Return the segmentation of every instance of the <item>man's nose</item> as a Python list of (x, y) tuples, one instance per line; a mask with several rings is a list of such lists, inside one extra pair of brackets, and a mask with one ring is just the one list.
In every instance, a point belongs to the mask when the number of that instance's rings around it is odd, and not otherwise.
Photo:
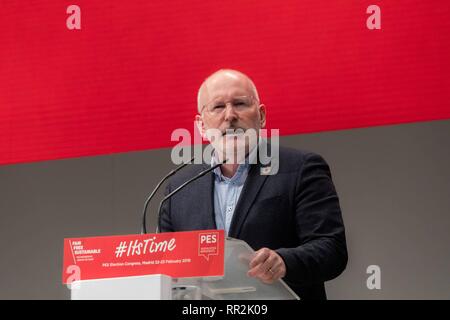
[(237, 119), (237, 115), (236, 111), (231, 103), (227, 103), (225, 109), (225, 118), (224, 120), (231, 122)]

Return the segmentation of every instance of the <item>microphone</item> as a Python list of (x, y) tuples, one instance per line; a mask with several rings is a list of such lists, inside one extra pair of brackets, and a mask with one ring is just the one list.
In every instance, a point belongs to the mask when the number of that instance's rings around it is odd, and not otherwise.
[(227, 160), (224, 160), (224, 161), (213, 166), (203, 171), (202, 171), (192, 178), (188, 180), (174, 190), (163, 198), (159, 205), (158, 212), (158, 221), (157, 219), (158, 226), (156, 232), (157, 233), (159, 233), (161, 228), (160, 224), (161, 216), (161, 210), (163, 203), (189, 184), (210, 172), (214, 170), (218, 167), (227, 162)]
[(154, 189), (145, 202), (145, 203), (142, 215), (142, 225), (141, 234), (145, 234), (147, 233), (146, 224), (146, 215), (148, 206), (152, 198), (153, 198), (157, 191), (160, 187), (166, 180), (177, 172), (188, 164), (192, 163), (194, 161), (195, 157), (193, 157), (188, 163), (184, 163), (182, 164), (178, 167), (174, 169), (161, 180)]

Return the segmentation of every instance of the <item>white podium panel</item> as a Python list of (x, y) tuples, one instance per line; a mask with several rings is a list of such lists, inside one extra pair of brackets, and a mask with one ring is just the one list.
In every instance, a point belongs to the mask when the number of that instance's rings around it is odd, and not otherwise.
[(147, 275), (145, 276), (124, 277), (104, 279), (88, 280), (74, 281), (71, 285), (71, 299), (74, 300), (172, 300), (172, 278), (165, 275)]

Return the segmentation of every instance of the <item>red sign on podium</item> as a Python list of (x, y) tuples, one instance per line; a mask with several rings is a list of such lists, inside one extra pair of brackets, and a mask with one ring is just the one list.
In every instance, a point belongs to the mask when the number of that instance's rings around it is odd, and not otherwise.
[(83, 280), (156, 274), (164, 274), (173, 277), (197, 277), (224, 276), (224, 230), (203, 230), (198, 231), (135, 235), (130, 235), (64, 239), (63, 283), (67, 284), (77, 280)]

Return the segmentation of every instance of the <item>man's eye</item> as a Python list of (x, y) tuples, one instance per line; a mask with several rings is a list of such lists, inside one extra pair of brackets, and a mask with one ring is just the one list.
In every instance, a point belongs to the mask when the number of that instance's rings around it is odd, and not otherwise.
[(220, 109), (225, 107), (225, 105), (223, 104), (217, 104), (213, 106), (213, 109)]
[(238, 101), (234, 101), (233, 104), (235, 106), (244, 107), (242, 106), (247, 106), (247, 103), (244, 101), (236, 100)]

